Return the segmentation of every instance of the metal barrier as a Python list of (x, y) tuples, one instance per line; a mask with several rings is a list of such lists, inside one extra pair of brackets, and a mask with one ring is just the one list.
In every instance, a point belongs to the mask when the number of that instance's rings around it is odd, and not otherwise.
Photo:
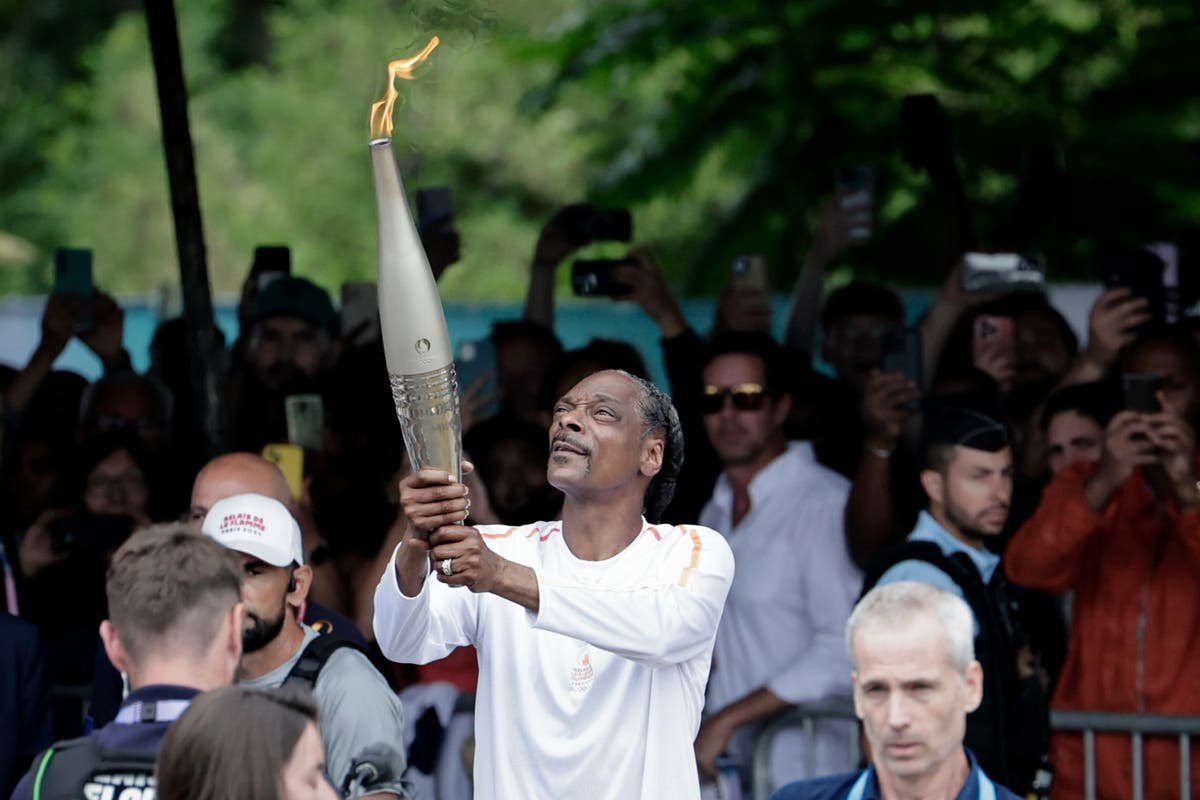
[[(771, 719), (763, 728), (756, 740), (753, 754), (752, 777), (752, 797), (756, 800), (768, 800), (772, 790), (770, 769), (771, 749), (777, 736), (784, 728), (803, 727), (805, 750), (805, 777), (815, 777), (815, 726), (818, 719), (856, 720), (852, 700), (848, 698), (831, 698), (819, 702), (799, 705)], [(858, 736), (853, 734), (850, 738), (850, 764), (857, 763), (861, 756)]]
[[(1200, 717), (1175, 715), (1053, 710), (1051, 714), (1051, 726), (1054, 731), (1082, 733), (1084, 742), (1085, 800), (1096, 800), (1095, 737), (1097, 733), (1128, 734), (1132, 740), (1132, 764), (1133, 800), (1144, 800), (1143, 740), (1148, 736), (1178, 736), (1180, 751), (1179, 767), (1181, 800), (1191, 800), (1191, 737), (1200, 734)], [(772, 791), (770, 772), (771, 749), (779, 732), (787, 728), (801, 727), (804, 731), (806, 760), (804, 778), (814, 777), (813, 751), (816, 720), (821, 719), (855, 719), (852, 702), (844, 697), (811, 704), (799, 705), (777, 716), (765, 725), (755, 742), (752, 770), (752, 797), (756, 800), (768, 800)], [(851, 763), (858, 761), (860, 754), (858, 737), (851, 737)]]
[(1113, 712), (1052, 710), (1051, 715), (1052, 730), (1063, 732), (1079, 732), (1083, 733), (1084, 755), (1085, 799), (1092, 800), (1096, 799), (1095, 754), (1095, 733), (1128, 734), (1132, 740), (1132, 770), (1133, 800), (1144, 800), (1143, 739), (1147, 736), (1178, 736), (1180, 751), (1179, 769), (1180, 779), (1180, 799), (1187, 800), (1191, 797), (1191, 774), (1190, 755), (1191, 737), (1200, 733), (1200, 717), (1175, 715), (1123, 713)]

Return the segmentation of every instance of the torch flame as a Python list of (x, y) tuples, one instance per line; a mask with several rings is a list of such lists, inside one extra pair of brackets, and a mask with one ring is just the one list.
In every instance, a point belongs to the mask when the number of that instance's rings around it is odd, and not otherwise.
[(438, 36), (433, 36), (425, 47), (418, 53), (409, 57), (393, 61), (388, 64), (388, 84), (384, 97), (372, 105), (370, 124), (372, 139), (390, 138), (393, 130), (393, 108), (399, 93), (395, 86), (396, 77), (412, 81), (415, 68), (427, 59), (440, 42)]

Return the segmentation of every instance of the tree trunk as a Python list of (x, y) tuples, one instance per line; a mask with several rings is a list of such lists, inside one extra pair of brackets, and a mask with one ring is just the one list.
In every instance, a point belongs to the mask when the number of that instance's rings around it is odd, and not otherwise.
[(216, 455), (221, 445), (218, 385), (218, 354), (213, 312), (187, 108), (187, 94), (183, 71), (174, 0), (144, 0), (156, 79), (181, 279), (187, 347), (192, 386), (196, 396), (208, 456)]

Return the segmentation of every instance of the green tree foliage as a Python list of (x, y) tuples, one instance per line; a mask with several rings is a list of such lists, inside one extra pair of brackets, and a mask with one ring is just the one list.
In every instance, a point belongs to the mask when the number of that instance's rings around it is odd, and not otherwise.
[[(846, 269), (908, 283), (936, 281), (945, 266), (939, 212), (926, 183), (899, 158), (899, 106), (910, 92), (936, 92), (947, 109), (984, 246), (1005, 247), (1016, 190), (1036, 151), (1053, 153), (1069, 174), (1056, 222), (1037, 242), (1056, 277), (1087, 274), (1103, 238), (1186, 239), (1199, 214), (1200, 85), (1192, 52), (1200, 38), (1191, 0), (998, 0), (948, 3), (667, 0), (343, 0), (191, 0), (178, 5), (211, 275), (217, 292), (236, 292), (256, 243), (291, 244), (296, 270), (328, 286), (373, 276), (375, 252), (374, 208), (366, 145), (368, 107), (382, 90), (386, 60), (415, 51), (435, 32), (444, 43), (414, 82), (403, 85), (395, 141), (408, 189), (445, 184), (454, 190), (465, 257), (443, 277), (443, 293), (457, 300), (517, 300), (525, 290), (527, 262), (541, 222), (561, 203), (586, 198), (633, 207), (638, 239), (657, 243), (666, 268), (690, 292), (709, 292), (721, 283), (734, 252), (766, 252), (780, 287), (791, 282), (820, 200), (830, 192), (834, 166), (861, 162), (875, 166), (882, 225), (876, 242), (853, 255)], [(75, 4), (10, 4), (0, 11), (0, 58), (12, 76), (0, 94), (0, 291), (45, 290), (50, 252), (57, 243), (95, 248), (97, 281), (114, 290), (143, 292), (178, 279), (151, 64), (140, 4), (103, 0), (80, 12)]]
[(854, 259), (862, 273), (911, 282), (937, 281), (944, 266), (936, 209), (924, 184), (900, 159), (900, 102), (908, 93), (935, 92), (948, 110), (968, 192), (975, 204), (981, 244), (998, 250), (1007, 246), (1016, 190), (1038, 151), (1053, 153), (1068, 175), (1053, 228), (1037, 241), (1055, 278), (1093, 274), (1096, 251), (1111, 239), (1189, 238), (1200, 216), (1198, 145), (1200, 140), (1200, 84), (1192, 52), (1200, 39), (1197, 6), (1187, 0), (1054, 0), (927, 3), (784, 0), (733, 3), (714, 0), (615, 0), (591, 5), (551, 47), (559, 59), (559, 75), (528, 98), (538, 108), (558, 108), (568, 87), (586, 86), (626, 102), (595, 143), (591, 179), (609, 200), (624, 202), (693, 192), (717, 158), (721, 174), (740, 176), (736, 197), (727, 198), (690, 246), (693, 288), (712, 289), (723, 277), (723, 263), (737, 250), (758, 249), (772, 254), (780, 282), (790, 282), (820, 197), (829, 193), (834, 165), (863, 162), (877, 168), (883, 229), (875, 244)]

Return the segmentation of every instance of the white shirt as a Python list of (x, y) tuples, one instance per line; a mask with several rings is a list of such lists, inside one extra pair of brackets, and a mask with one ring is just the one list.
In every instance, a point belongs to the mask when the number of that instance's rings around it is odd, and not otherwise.
[[(849, 558), (844, 537), (844, 511), (850, 485), (844, 477), (818, 464), (809, 442), (790, 442), (786, 451), (755, 475), (749, 484), (750, 510), (735, 528), (732, 524), (733, 491), (725, 473), (718, 480), (713, 495), (701, 514), (701, 523), (724, 533), (739, 565), (717, 637), (705, 710), (713, 713), (763, 687), (792, 704), (851, 694), (851, 663), (844, 644), (844, 627), (862, 587), (862, 575)], [(853, 768), (849, 755), (850, 726), (837, 723), (817, 725), (815, 764), (818, 776)], [(804, 741), (799, 729), (791, 729), (778, 736), (771, 760), (774, 786), (804, 777)], [(734, 736), (729, 753), (748, 766), (757, 725)]]
[(560, 521), (519, 527), (479, 526), (488, 546), (503, 557), (533, 568), (538, 581), (539, 611), (535, 613), (495, 595), (444, 586), (430, 574), (415, 599), (402, 595), (391, 565), (376, 590), (374, 628), (382, 652), (395, 661), (425, 663), (445, 656), (456, 646), (472, 644), (479, 650), (480, 672), (476, 701), (475, 797), (484, 800), (598, 798), (694, 799), (700, 796), (692, 742), (698, 730), (714, 640), (734, 570), (733, 556), (721, 535), (700, 526), (647, 525), (624, 551), (602, 562), (576, 559), (563, 540)]

